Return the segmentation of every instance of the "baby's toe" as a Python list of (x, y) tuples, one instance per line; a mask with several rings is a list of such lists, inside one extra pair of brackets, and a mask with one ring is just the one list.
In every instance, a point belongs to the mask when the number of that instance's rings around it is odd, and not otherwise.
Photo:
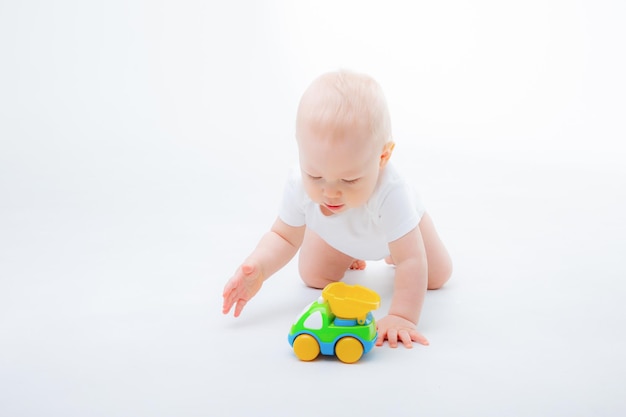
[(354, 260), (349, 269), (354, 270), (364, 270), (366, 267), (366, 262), (363, 260)]

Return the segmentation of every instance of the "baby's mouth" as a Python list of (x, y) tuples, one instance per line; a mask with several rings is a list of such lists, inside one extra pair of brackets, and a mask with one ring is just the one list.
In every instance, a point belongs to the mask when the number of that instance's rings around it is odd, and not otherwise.
[(345, 206), (342, 204), (336, 205), (332, 205), (330, 204), (324, 203), (324, 205), (328, 210), (332, 211), (336, 211), (340, 210)]

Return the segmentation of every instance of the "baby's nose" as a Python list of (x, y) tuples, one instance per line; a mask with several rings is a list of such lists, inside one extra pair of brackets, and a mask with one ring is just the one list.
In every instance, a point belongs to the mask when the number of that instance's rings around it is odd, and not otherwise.
[(333, 184), (326, 184), (324, 187), (324, 193), (327, 197), (336, 198), (334, 197), (339, 197), (341, 193), (340, 188)]

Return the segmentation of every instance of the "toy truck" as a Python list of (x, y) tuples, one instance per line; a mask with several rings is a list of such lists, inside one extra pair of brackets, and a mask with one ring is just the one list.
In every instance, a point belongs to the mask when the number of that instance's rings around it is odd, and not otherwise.
[(307, 306), (292, 326), (288, 336), (288, 340), (298, 358), (304, 361), (313, 361), (320, 353), (324, 355), (334, 355), (344, 363), (354, 363), (373, 348), (377, 335), (375, 320), (371, 312), (380, 306), (380, 296), (372, 290), (360, 285), (349, 285), (342, 282), (335, 282), (325, 287), (320, 298)]

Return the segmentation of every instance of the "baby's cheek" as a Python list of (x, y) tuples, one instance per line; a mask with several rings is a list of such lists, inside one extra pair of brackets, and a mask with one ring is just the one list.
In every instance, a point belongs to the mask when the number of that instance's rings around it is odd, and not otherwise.
[(369, 197), (367, 192), (363, 191), (359, 191), (361, 192), (355, 192), (351, 193), (348, 199), (349, 201), (348, 200), (349, 205), (353, 207), (357, 207), (362, 205), (366, 203)]
[(319, 201), (319, 193), (316, 187), (309, 185), (305, 185), (305, 191), (310, 199), (314, 201)]
[(369, 200), (373, 193), (375, 188), (375, 183), (373, 184), (369, 184), (358, 191), (357, 195), (355, 198), (359, 200), (360, 205), (365, 203)]

